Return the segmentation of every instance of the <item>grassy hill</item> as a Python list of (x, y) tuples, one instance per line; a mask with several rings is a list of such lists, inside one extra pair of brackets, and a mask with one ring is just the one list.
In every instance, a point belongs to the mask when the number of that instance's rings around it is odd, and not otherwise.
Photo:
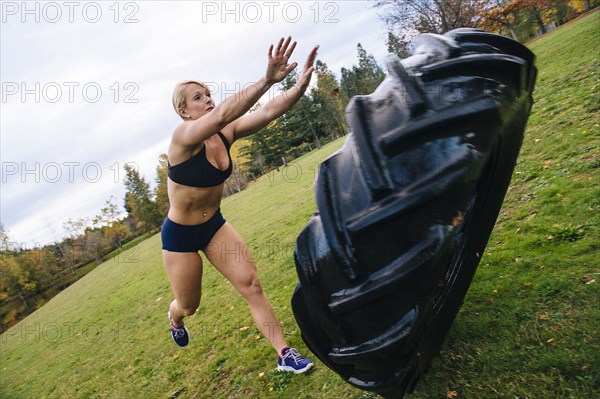
[[(550, 33), (530, 46), (538, 57), (539, 76), (533, 109), (519, 162), (501, 214), (466, 300), (448, 336), (441, 354), (409, 399), (455, 398), (598, 398), (600, 389), (600, 311), (597, 303), (600, 297), (600, 202), (599, 175), (600, 160), (599, 73), (600, 11)], [(310, 375), (292, 376), (275, 372), (275, 355), (265, 339), (259, 336), (245, 304), (228, 282), (206, 262), (202, 302), (198, 314), (186, 321), (194, 340), (186, 349), (177, 348), (169, 338), (166, 311), (172, 295), (161, 261), (160, 238), (158, 234), (103, 264), (0, 337), (0, 399), (45, 398), (245, 398), (364, 399), (377, 397), (348, 386), (319, 361)], [(290, 308), (290, 298), (297, 279), (293, 259), (294, 240), (315, 208), (312, 183), (319, 163), (343, 144), (341, 139), (295, 161), (288, 167), (260, 179), (243, 192), (223, 201), (223, 214), (246, 239), (253, 252), (264, 287), (282, 321), (289, 343), (306, 352)]]

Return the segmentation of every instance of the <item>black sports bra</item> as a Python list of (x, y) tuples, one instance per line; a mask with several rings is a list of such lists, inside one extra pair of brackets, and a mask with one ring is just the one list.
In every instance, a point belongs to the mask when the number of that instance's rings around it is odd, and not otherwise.
[(179, 184), (195, 187), (208, 187), (217, 186), (223, 183), (232, 173), (232, 160), (230, 154), (230, 145), (226, 137), (220, 132), (218, 132), (227, 150), (229, 161), (229, 165), (227, 169), (222, 171), (210, 163), (206, 157), (206, 144), (201, 151), (192, 157), (178, 164), (172, 166), (168, 164), (168, 177), (173, 181)]

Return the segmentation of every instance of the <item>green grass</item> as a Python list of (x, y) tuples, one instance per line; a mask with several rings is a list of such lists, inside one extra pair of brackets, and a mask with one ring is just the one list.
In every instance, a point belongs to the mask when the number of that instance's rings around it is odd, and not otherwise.
[[(518, 165), (499, 219), (467, 297), (441, 351), (430, 370), (408, 399), (446, 398), (448, 391), (456, 391), (458, 398), (494, 399), (501, 398), (599, 398), (600, 383), (600, 313), (598, 305), (600, 282), (584, 284), (584, 275), (600, 281), (599, 249), (600, 237), (599, 143), (598, 54), (600, 11), (545, 36), (530, 46), (538, 57), (539, 74), (534, 105)], [(182, 350), (169, 339), (165, 313), (172, 294), (162, 266), (159, 235), (154, 236), (103, 264), (0, 337), (0, 397), (4, 399), (41, 398), (259, 398), (364, 399), (377, 397), (350, 387), (319, 361), (309, 375), (293, 376), (276, 373), (274, 353), (255, 328), (244, 301), (218, 272), (205, 262), (202, 302), (198, 314), (186, 320), (194, 343)], [(226, 199), (222, 207), (225, 216), (246, 239), (257, 262), (263, 286), (275, 306), (290, 344), (306, 352), (290, 310), (290, 298), (297, 279), (292, 256), (295, 239), (315, 208), (312, 182), (319, 163), (343, 144), (341, 139), (295, 161), (290, 167), (263, 177), (243, 192)]]

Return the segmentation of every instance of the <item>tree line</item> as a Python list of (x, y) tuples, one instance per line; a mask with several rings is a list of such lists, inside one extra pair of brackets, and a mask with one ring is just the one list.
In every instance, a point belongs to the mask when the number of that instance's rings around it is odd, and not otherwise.
[(427, 32), (441, 34), (453, 29), (464, 27), (478, 28), (510, 37), (521, 42), (525, 42), (584, 13), (600, 5), (600, 0), (374, 0), (374, 5), (382, 11), (383, 19), (387, 26), (388, 34), (387, 42), (389, 51), (402, 57), (406, 56), (410, 39), (419, 32)]
[[(145, 236), (157, 232), (169, 209), (167, 190), (167, 154), (160, 154), (156, 168), (155, 188), (151, 189), (147, 180), (131, 165), (125, 165), (125, 192), (121, 205), (112, 196), (94, 218), (69, 219), (63, 224), (67, 236), (60, 241), (37, 248), (23, 248), (12, 244), (8, 233), (0, 226), (0, 316), (2, 331), (36, 309), (98, 264), (132, 246)], [(303, 154), (347, 134), (348, 128), (344, 115), (345, 109), (352, 96), (372, 93), (385, 77), (385, 71), (359, 43), (357, 47), (357, 64), (342, 69), (339, 80), (323, 61), (317, 60), (315, 66), (316, 82), (290, 111), (275, 120), (265, 128), (232, 148), (232, 156), (235, 160), (233, 174), (226, 183), (224, 196), (231, 195), (244, 189), (250, 181), (281, 166)], [(386, 11), (382, 18), (387, 25), (388, 31), (386, 44), (389, 52), (406, 58), (409, 40), (418, 32), (442, 33), (458, 27), (477, 27), (508, 36), (520, 41), (525, 41), (600, 4), (600, 0), (374, 0), (374, 6)], [(280, 88), (282, 92), (293, 86), (299, 77), (293, 72), (282, 83)], [(262, 104), (257, 104), (250, 112), (256, 111)]]

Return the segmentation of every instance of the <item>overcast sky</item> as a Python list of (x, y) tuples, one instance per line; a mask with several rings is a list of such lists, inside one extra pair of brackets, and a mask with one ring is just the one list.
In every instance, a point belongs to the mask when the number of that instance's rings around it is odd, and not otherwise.
[[(59, 240), (64, 236), (63, 223), (68, 219), (93, 217), (112, 195), (122, 206), (124, 193), (123, 164), (134, 163), (153, 187), (158, 156), (167, 151), (171, 133), (180, 121), (172, 108), (171, 95), (175, 82), (194, 78), (211, 85), (216, 103), (264, 75), (269, 45), (290, 34), (298, 43), (292, 59), (302, 65), (312, 46), (320, 44), (318, 59), (326, 62), (339, 80), (341, 68), (356, 64), (356, 46), (358, 42), (382, 64), (386, 54), (385, 29), (370, 1), (226, 1), (127, 1), (2, 2), (0, 73), (2, 92), (0, 116), (0, 152), (2, 168), (0, 219), (11, 240), (27, 248)], [(268, 95), (277, 95), (274, 88)]]

